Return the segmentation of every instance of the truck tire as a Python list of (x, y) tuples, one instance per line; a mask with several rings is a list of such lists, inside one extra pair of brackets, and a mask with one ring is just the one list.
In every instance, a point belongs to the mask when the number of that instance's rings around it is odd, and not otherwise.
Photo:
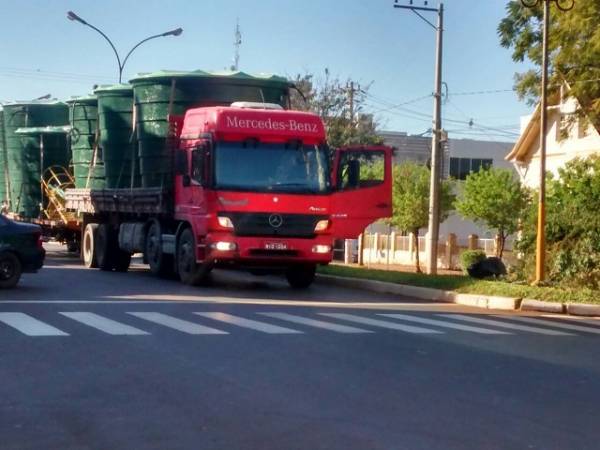
[(122, 250), (119, 248), (115, 251), (114, 266), (115, 271), (120, 272), (127, 272), (131, 262), (132, 255), (128, 252)]
[(292, 288), (297, 289), (305, 289), (309, 287), (313, 282), (315, 278), (316, 266), (314, 265), (306, 265), (302, 266), (296, 266), (288, 268), (286, 272), (286, 277), (289, 284)]
[(90, 223), (85, 226), (82, 245), (82, 255), (84, 264), (86, 268), (98, 268), (96, 253), (96, 236), (98, 224), (94, 223)]
[(110, 271), (114, 268), (115, 254), (114, 234), (111, 229), (110, 225), (106, 224), (100, 224), (97, 229), (95, 242), (96, 244), (96, 257), (98, 268), (104, 271)]
[(22, 270), (22, 266), (20, 260), (14, 253), (5, 252), (0, 254), (0, 288), (13, 288), (18, 282), (21, 276)]
[(205, 282), (210, 271), (210, 267), (209, 266), (197, 263), (195, 250), (196, 246), (195, 239), (192, 231), (190, 228), (186, 228), (180, 235), (177, 247), (177, 267), (180, 281), (188, 285), (196, 286)]
[(162, 229), (160, 223), (157, 221), (152, 221), (146, 235), (146, 244), (144, 256), (149, 265), (150, 269), (152, 273), (161, 277), (173, 277), (174, 262), (173, 255), (167, 254), (164, 253), (162, 247)]

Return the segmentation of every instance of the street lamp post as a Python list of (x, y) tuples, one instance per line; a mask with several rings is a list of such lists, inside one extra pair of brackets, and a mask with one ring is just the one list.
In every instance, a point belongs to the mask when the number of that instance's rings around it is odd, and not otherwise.
[(130, 50), (122, 61), (116, 48), (106, 34), (99, 29), (83, 19), (72, 11), (68, 11), (67, 16), (69, 20), (78, 22), (95, 30), (109, 43), (117, 59), (119, 72), (119, 83), (122, 83), (122, 75), (124, 67), (129, 57), (135, 49), (136, 49), (141, 45), (149, 40), (161, 37), (174, 36), (182, 35), (183, 29), (179, 28), (169, 31), (151, 36), (142, 40), (134, 46)]
[(538, 210), (537, 232), (536, 241), (536, 261), (535, 284), (543, 283), (545, 279), (545, 267), (546, 245), (545, 233), (546, 215), (545, 201), (546, 195), (546, 146), (547, 124), (547, 98), (548, 76), (548, 39), (550, 20), (550, 2), (554, 2), (561, 11), (566, 11), (571, 10), (574, 6), (575, 0), (520, 0), (523, 6), (527, 8), (536, 8), (542, 1), (543, 5), (543, 21), (542, 64), (541, 97), (540, 107), (541, 111), (540, 136), (540, 164)]

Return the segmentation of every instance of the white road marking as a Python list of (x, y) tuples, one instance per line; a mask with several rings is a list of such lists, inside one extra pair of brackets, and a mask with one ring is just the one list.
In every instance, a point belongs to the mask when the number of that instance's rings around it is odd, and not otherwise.
[(197, 335), (202, 334), (229, 334), (229, 333), (192, 322), (172, 317), (165, 314), (154, 312), (129, 312), (127, 313), (139, 318), (177, 330), (185, 333)]
[(101, 316), (94, 313), (82, 312), (60, 312), (60, 314), (91, 327), (111, 335), (148, 335), (149, 333), (133, 327)]
[(295, 330), (265, 323), (219, 312), (195, 312), (195, 314), (215, 320), (242, 327), (247, 328), (266, 333), (273, 334), (302, 334), (302, 332)]
[(505, 332), (491, 329), (453, 323), (445, 321), (418, 317), (402, 314), (379, 314), (377, 315), (388, 317), (430, 325), (454, 329), (483, 334), (492, 334), (496, 335), (501, 334), (512, 334)]
[(531, 323), (558, 328), (591, 333), (600, 334), (600, 328), (595, 328), (577, 325), (573, 324), (569, 324), (558, 322), (554, 320), (544, 320), (533, 317), (517, 316), (511, 316), (510, 319), (527, 323)]
[(318, 313), (321, 315), (354, 322), (372, 326), (402, 331), (410, 333), (427, 334), (444, 334), (443, 332), (435, 330), (407, 325), (400, 324), (393, 322), (369, 318), (342, 313)]
[(293, 315), (285, 313), (269, 312), (264, 313), (257, 313), (259, 314), (291, 322), (314, 327), (333, 331), (341, 333), (372, 333), (372, 331), (362, 329), (345, 325), (342, 325), (324, 321), (306, 318), (301, 316)]
[(452, 319), (465, 321), (504, 328), (530, 332), (539, 334), (559, 336), (572, 336), (572, 334), (559, 331), (546, 329), (542, 328), (515, 324), (503, 321), (497, 320), (485, 319), (474, 317), (458, 314), (438, 314), (440, 316)]
[(28, 336), (68, 336), (69, 334), (36, 319), (26, 314), (17, 312), (6, 312), (4, 313), (0, 313), (0, 321)]
[(595, 319), (588, 317), (560, 315), (544, 314), (540, 317), (550, 318), (561, 319), (578, 322), (598, 326), (600, 326), (600, 319)]

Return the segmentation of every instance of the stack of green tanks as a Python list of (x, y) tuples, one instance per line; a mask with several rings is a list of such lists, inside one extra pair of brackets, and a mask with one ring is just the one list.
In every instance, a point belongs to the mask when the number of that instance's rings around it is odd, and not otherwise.
[(99, 189), (104, 188), (105, 183), (104, 164), (97, 146), (98, 122), (98, 102), (95, 94), (72, 98), (66, 102), (69, 106), (69, 121), (71, 126), (70, 141), (72, 156), (73, 175), (76, 188), (82, 188)]
[(55, 126), (62, 127), (68, 125), (68, 108), (66, 104), (58, 101), (33, 101), (8, 103), (3, 105), (4, 117), (4, 134), (6, 146), (7, 165), (10, 178), (10, 189), (11, 211), (25, 218), (33, 218), (39, 215), (41, 199), (40, 176), (47, 167), (56, 163), (61, 164), (68, 164), (68, 150), (66, 146), (64, 133), (50, 133), (51, 137), (45, 143), (51, 153), (45, 161), (41, 161), (40, 136), (40, 130), (31, 134), (18, 134), (16, 129)]
[(95, 89), (93, 95), (72, 98), (65, 103), (54, 101), (17, 102), (5, 104), (0, 112), (0, 201), (10, 200), (10, 210), (25, 218), (38, 217), (41, 200), (40, 178), (48, 167), (58, 165), (68, 170), (72, 161), (75, 187), (95, 189), (171, 187), (174, 155), (168, 138), (173, 135), (169, 122), (169, 116), (183, 116), (188, 109), (206, 106), (227, 106), (237, 101), (279, 104), (284, 107), (288, 106), (290, 84), (287, 79), (272, 75), (253, 76), (242, 72), (217, 73), (198, 70), (189, 72), (163, 71), (138, 75), (127, 84), (100, 86)]
[(173, 155), (169, 145), (169, 115), (181, 116), (190, 108), (209, 106), (227, 106), (236, 101), (275, 103), (285, 107), (289, 100), (289, 80), (273, 75), (262, 75), (254, 76), (241, 72), (220, 73), (197, 70), (188, 72), (175, 72), (163, 71), (139, 75), (131, 80), (135, 102), (136, 132), (141, 183), (143, 187), (161, 187), (170, 186), (172, 179)]

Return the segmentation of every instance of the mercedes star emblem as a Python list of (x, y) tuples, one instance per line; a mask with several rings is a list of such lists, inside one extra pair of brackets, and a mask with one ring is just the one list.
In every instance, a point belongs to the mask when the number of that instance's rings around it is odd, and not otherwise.
[(283, 224), (283, 220), (281, 215), (277, 214), (271, 214), (268, 220), (270, 225), (274, 228), (279, 228)]

